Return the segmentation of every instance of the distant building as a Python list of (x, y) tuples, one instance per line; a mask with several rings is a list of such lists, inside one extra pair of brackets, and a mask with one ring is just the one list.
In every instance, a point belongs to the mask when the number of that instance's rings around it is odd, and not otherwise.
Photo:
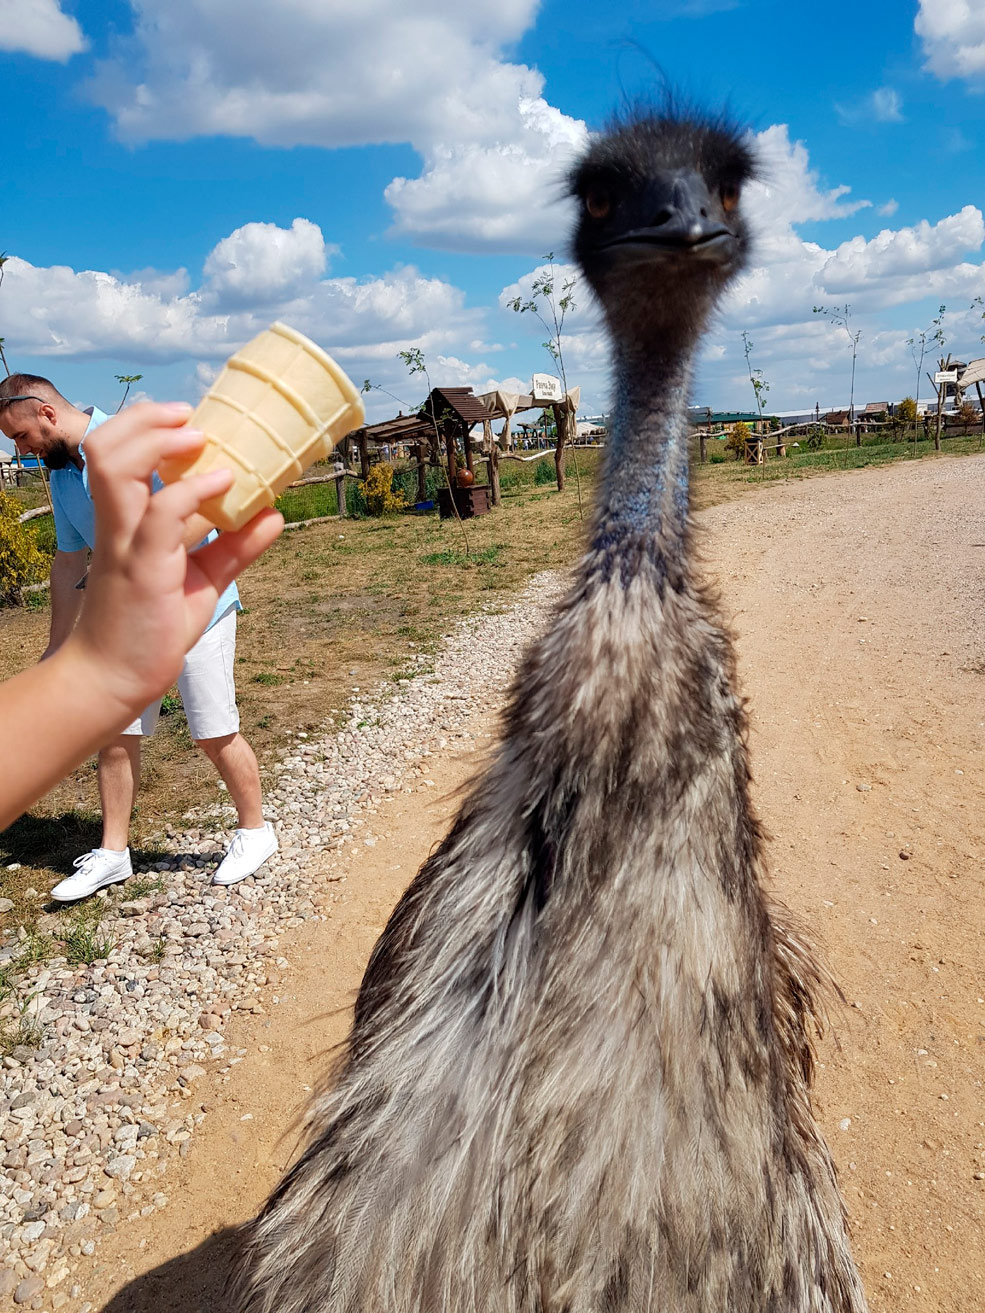
[(689, 411), (689, 423), (692, 428), (709, 433), (715, 433), (741, 422), (747, 425), (753, 430), (769, 430), (774, 416), (767, 415), (761, 416), (756, 412), (722, 412), (703, 407), (691, 407)]

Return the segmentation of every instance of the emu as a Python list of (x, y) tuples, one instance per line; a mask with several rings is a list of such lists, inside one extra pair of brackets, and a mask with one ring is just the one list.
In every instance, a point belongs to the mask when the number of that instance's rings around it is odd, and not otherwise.
[(809, 1094), (824, 978), (798, 933), (763, 891), (763, 838), (750, 804), (744, 709), (734, 690), (732, 646), (690, 561), (686, 402), (695, 348), (722, 292), (746, 263), (749, 241), (740, 198), (757, 165), (745, 138), (731, 124), (669, 109), (629, 114), (590, 144), (569, 178), (579, 212), (573, 254), (599, 299), (612, 341), (617, 402), (591, 541), (548, 631), (526, 654), (510, 697), (498, 750), (464, 801), (450, 832), (407, 889), (373, 951), (357, 1000), (353, 1027), (331, 1084), (310, 1110), (310, 1142), (251, 1228), (238, 1308), (256, 1313), (864, 1313), (831, 1158), (813, 1116)]

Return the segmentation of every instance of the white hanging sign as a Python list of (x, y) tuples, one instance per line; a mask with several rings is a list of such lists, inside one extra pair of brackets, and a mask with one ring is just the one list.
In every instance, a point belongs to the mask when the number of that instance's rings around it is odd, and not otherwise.
[(937, 371), (934, 376), (934, 384), (957, 383), (958, 373), (957, 369), (952, 370)]
[(563, 394), (561, 383), (556, 377), (545, 374), (533, 374), (532, 379), (531, 394), (534, 401), (539, 402), (558, 402), (562, 400)]

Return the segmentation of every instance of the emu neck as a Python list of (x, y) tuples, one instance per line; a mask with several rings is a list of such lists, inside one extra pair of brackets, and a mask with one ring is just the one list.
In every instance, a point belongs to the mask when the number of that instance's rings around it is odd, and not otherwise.
[(616, 348), (616, 400), (607, 442), (606, 473), (593, 546), (608, 558), (638, 558), (642, 547), (647, 555), (659, 557), (667, 568), (682, 564), (689, 503), (686, 403), (692, 366), (691, 352), (659, 357), (621, 345)]

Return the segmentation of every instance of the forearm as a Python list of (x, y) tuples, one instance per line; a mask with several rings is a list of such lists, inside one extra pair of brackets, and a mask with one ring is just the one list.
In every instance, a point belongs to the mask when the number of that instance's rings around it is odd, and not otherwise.
[(48, 659), (0, 685), (0, 723), (5, 749), (0, 755), (0, 831), (129, 723), (142, 708), (123, 703), (100, 669), (79, 651), (81, 645), (71, 637)]
[(49, 656), (59, 648), (73, 631), (80, 611), (84, 595), (76, 586), (85, 573), (87, 564), (87, 552), (83, 549), (75, 552), (57, 552), (52, 564), (50, 579), (51, 618), (49, 640), (45, 655)]

